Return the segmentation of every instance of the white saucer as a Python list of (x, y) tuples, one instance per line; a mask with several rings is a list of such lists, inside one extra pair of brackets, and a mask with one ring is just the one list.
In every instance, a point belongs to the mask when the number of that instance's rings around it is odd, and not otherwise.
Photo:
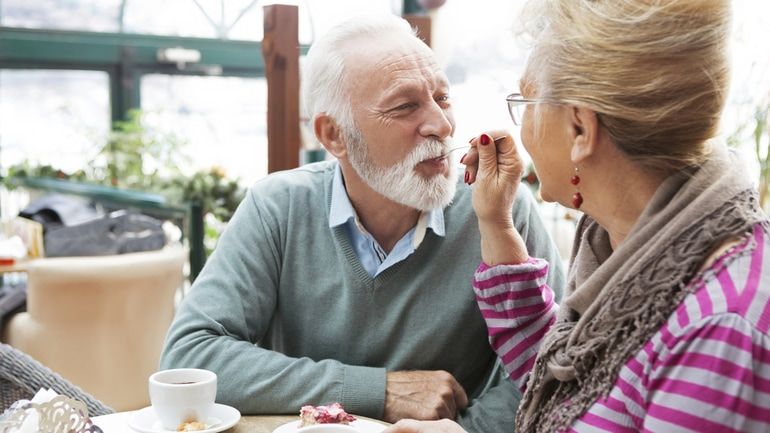
[[(211, 416), (203, 423), (211, 427), (204, 430), (198, 431), (198, 433), (214, 433), (222, 431), (232, 427), (237, 424), (240, 419), (241, 415), (239, 411), (233, 407), (222, 404), (215, 404)], [(175, 430), (170, 430), (164, 429), (157, 418), (154, 410), (151, 405), (138, 411), (134, 414), (129, 422), (129, 426), (136, 431), (144, 433), (162, 433), (175, 432)]]
[[(385, 425), (372, 421), (364, 419), (357, 419), (349, 424), (361, 433), (379, 433), (386, 429)], [(301, 433), (300, 425), (300, 421), (296, 420), (282, 425), (276, 428), (272, 433)]]

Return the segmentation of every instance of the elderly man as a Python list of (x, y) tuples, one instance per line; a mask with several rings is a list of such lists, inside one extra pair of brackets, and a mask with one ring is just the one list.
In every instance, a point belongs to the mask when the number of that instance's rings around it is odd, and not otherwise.
[[(252, 414), (297, 412), (302, 405), (341, 402), (349, 412), (394, 422), (402, 418), (456, 419), (470, 431), (511, 432), (518, 394), (507, 380), (498, 381), (495, 352), (489, 347), (485, 324), (476, 304), (469, 278), (480, 261), (479, 236), (468, 186), (457, 183), (455, 167), (446, 155), (454, 129), (448, 80), (437, 64), (430, 49), (416, 37), (406, 22), (394, 16), (367, 17), (344, 22), (313, 45), (307, 58), (303, 86), (316, 137), (336, 159), (270, 175), (253, 186), (179, 310), (167, 338), (161, 367), (202, 367), (219, 374), (218, 401)], [(545, 258), (557, 268), (551, 274), (551, 287), (563, 287), (559, 256), (536, 214), (531, 194), (521, 187), (513, 217), (533, 256)]]

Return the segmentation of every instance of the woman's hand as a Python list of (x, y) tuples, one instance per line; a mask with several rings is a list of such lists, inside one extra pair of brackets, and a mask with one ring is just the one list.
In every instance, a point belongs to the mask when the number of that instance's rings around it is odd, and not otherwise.
[(514, 198), (524, 170), (524, 166), (511, 135), (505, 131), (488, 131), (471, 140), (471, 148), (463, 160), (468, 174), (468, 183), (474, 185), (473, 196), (473, 207), (480, 221), (501, 223), (512, 222), (511, 214)]
[(404, 419), (383, 431), (382, 433), (468, 433), (455, 422), (448, 419), (444, 419), (436, 421), (419, 421), (408, 419)]
[(482, 237), (482, 258), (487, 265), (521, 263), (529, 259), (525, 245), (513, 223), (512, 212), (515, 197), (524, 169), (524, 165), (511, 135), (505, 131), (488, 131), (471, 140), (471, 148), (462, 161), (466, 166), (466, 182), (473, 185), (473, 206), (477, 216)]

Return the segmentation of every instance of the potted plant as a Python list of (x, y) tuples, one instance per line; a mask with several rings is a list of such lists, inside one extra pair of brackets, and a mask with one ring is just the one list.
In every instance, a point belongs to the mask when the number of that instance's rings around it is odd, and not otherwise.
[(50, 165), (41, 166), (26, 162), (8, 168), (2, 182), (9, 188), (15, 187), (14, 177), (48, 177), (81, 181), (121, 188), (161, 194), (172, 203), (182, 204), (195, 202), (200, 204), (204, 212), (206, 224), (204, 231), (207, 252), (211, 251), (223, 227), (230, 218), (244, 195), (244, 191), (235, 179), (228, 179), (222, 168), (214, 167), (195, 172), (187, 176), (180, 167), (189, 166), (189, 159), (184, 152), (185, 142), (174, 135), (149, 130), (143, 123), (143, 113), (139, 110), (130, 110), (127, 120), (116, 122), (104, 145), (97, 154), (85, 167), (70, 174)]

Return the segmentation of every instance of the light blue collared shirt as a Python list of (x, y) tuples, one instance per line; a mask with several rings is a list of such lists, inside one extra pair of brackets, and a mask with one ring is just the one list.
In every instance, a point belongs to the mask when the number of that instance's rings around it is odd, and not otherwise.
[(330, 229), (344, 224), (349, 239), (362, 266), (371, 277), (375, 277), (390, 267), (410, 256), (422, 242), (428, 228), (441, 237), (445, 237), (445, 230), (443, 209), (436, 209), (426, 212), (422, 212), (416, 226), (409, 230), (396, 244), (389, 254), (384, 251), (370, 233), (368, 233), (359, 220), (345, 189), (340, 166), (336, 165), (333, 180), (329, 224)]

